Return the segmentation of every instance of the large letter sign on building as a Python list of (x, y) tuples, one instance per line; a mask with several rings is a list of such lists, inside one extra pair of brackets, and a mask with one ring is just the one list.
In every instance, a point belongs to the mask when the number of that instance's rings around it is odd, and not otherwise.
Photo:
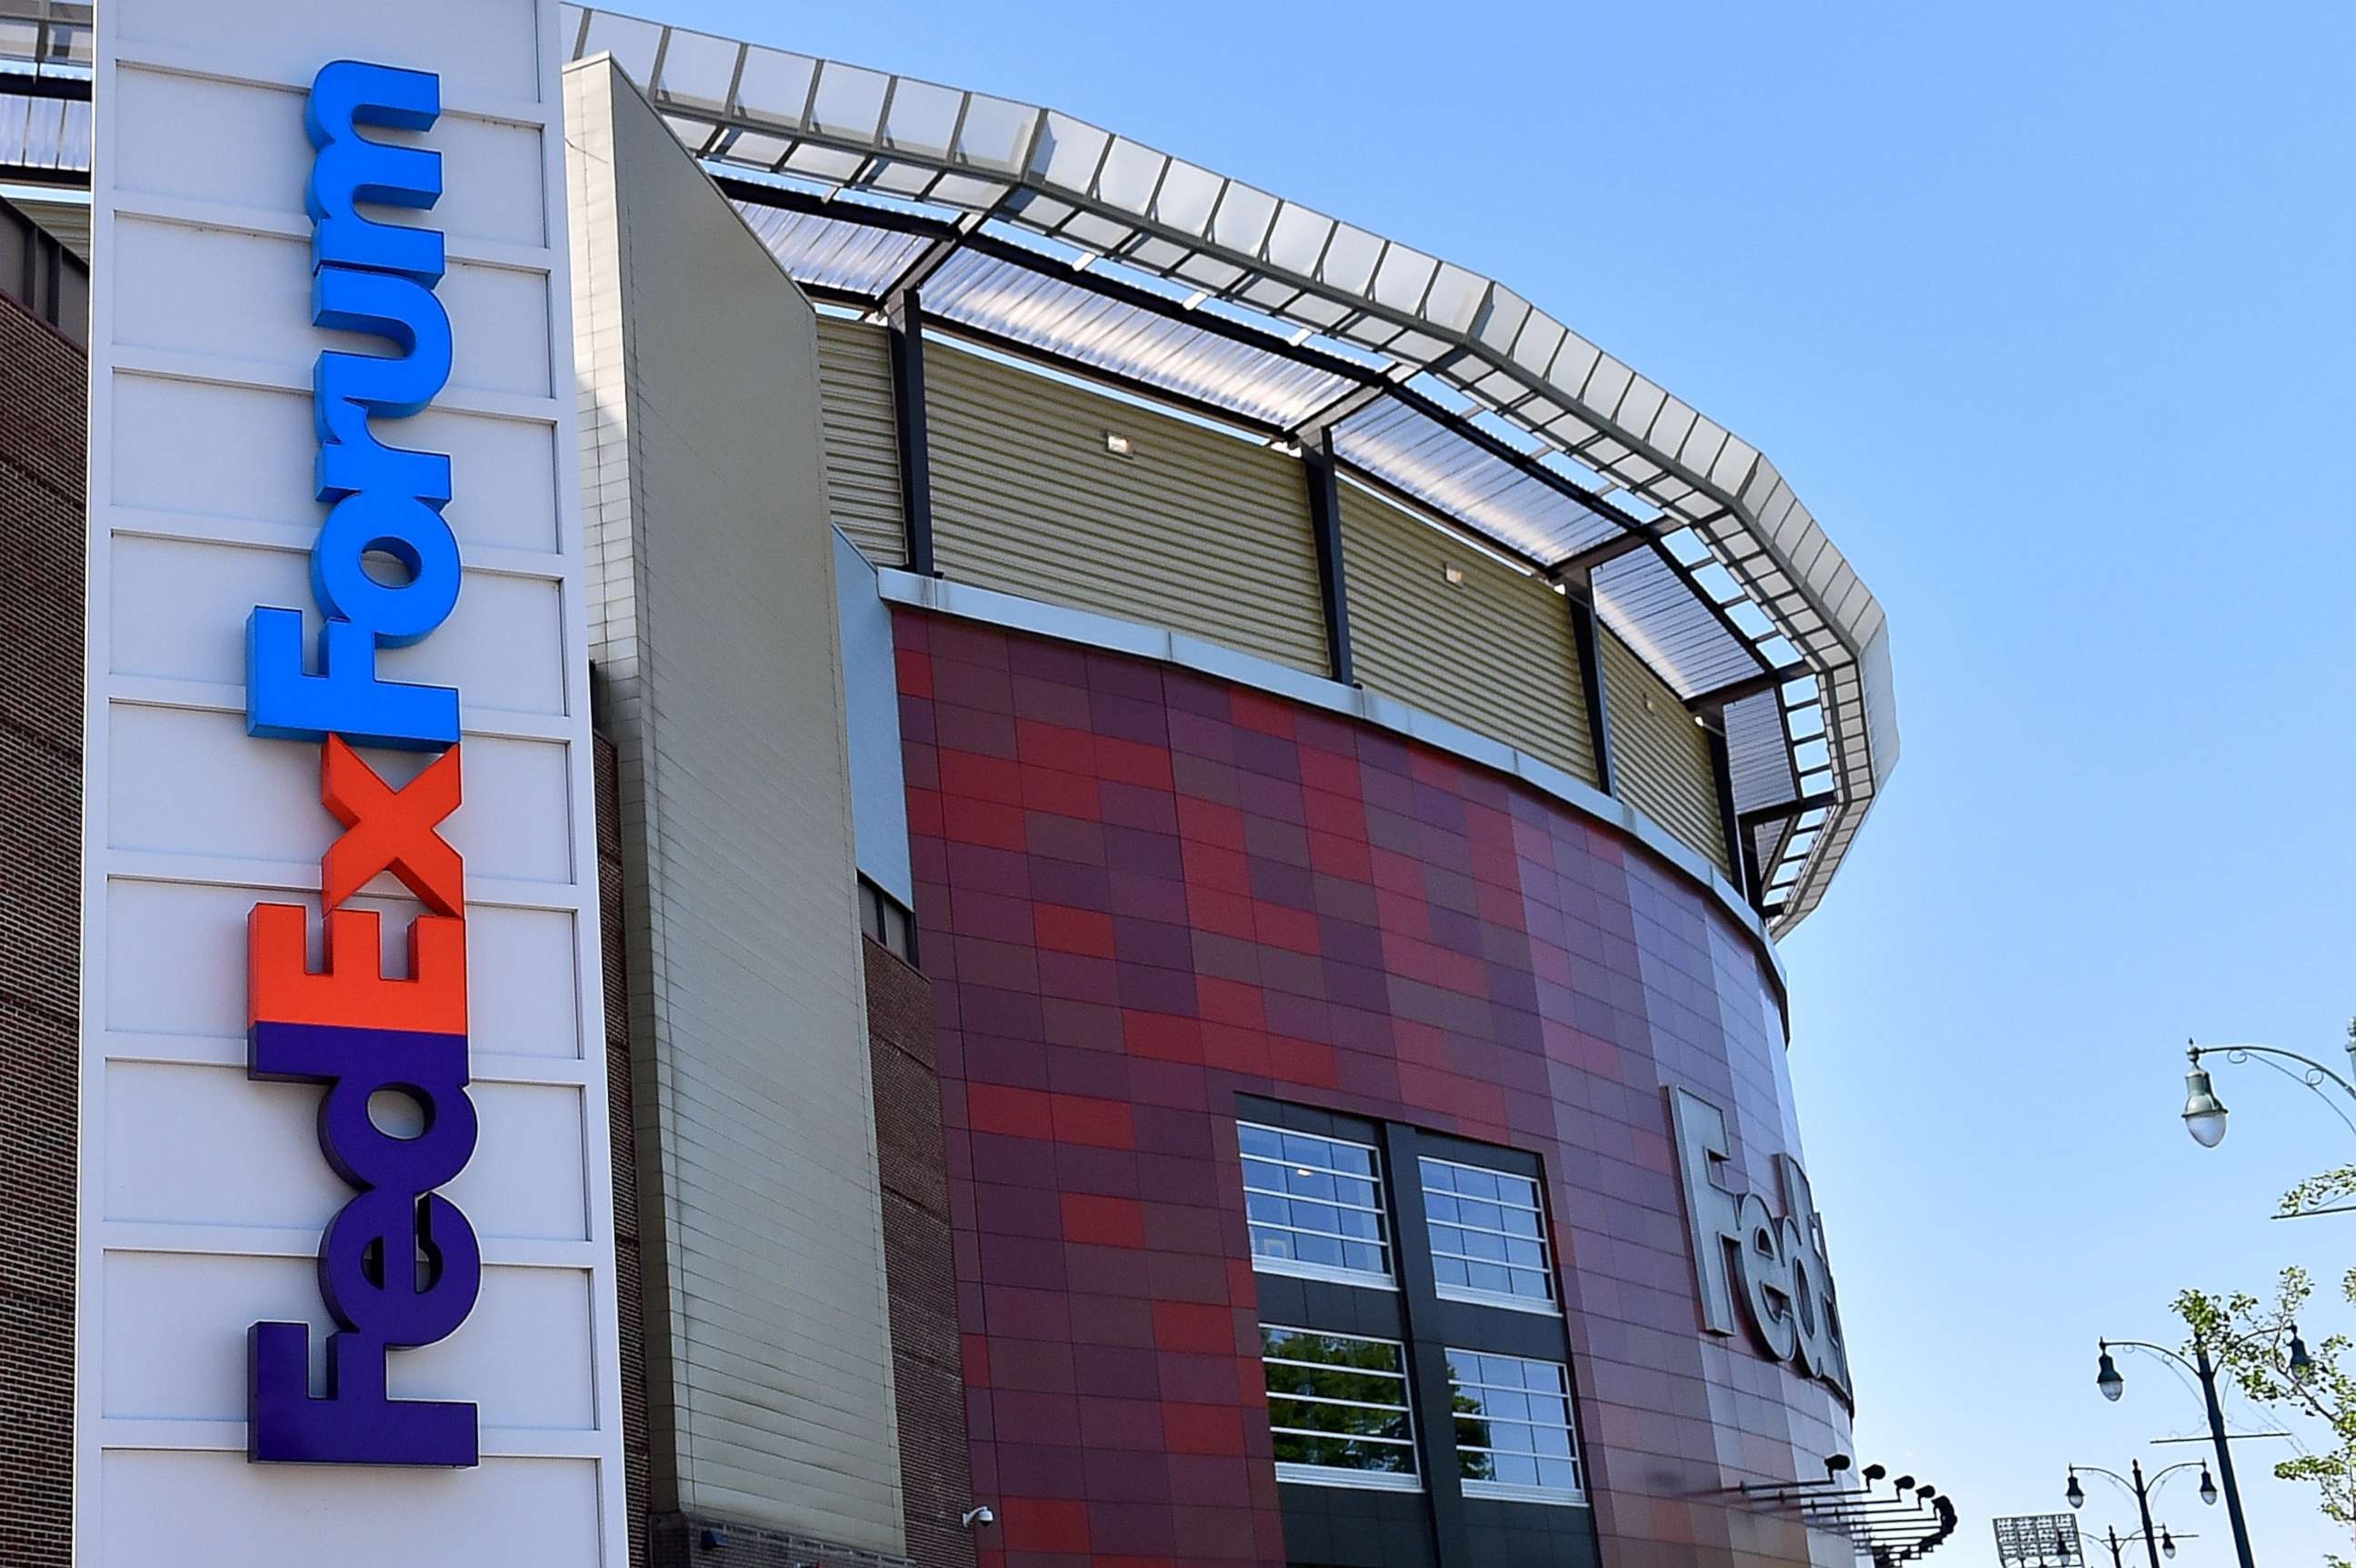
[(1849, 1374), (1822, 1227), (1804, 1170), (1790, 1155), (1776, 1155), (1784, 1213), (1776, 1217), (1757, 1189), (1735, 1191), (1718, 1184), (1719, 1168), (1730, 1163), (1732, 1149), (1724, 1110), (1687, 1090), (1672, 1087), (1668, 1097), (1693, 1246), (1704, 1328), (1716, 1335), (1734, 1336), (1738, 1305), (1754, 1341), (1770, 1358), (1826, 1382), (1847, 1399), (1850, 1392)]
[(580, 517), (558, 0), (108, 0), (95, 16), (90, 460), (73, 1550), (78, 1568), (227, 1568), (287, 1561), (403, 1568), (423, 1560), (620, 1567), (627, 1552), (588, 664), (589, 572)]
[[(327, 972), (307, 971), (308, 915), (301, 905), (257, 903), (250, 918), (249, 1071), (256, 1078), (327, 1085), (318, 1126), (322, 1155), (356, 1193), (324, 1232), (318, 1259), (322, 1292), (340, 1327), (328, 1342), (327, 1393), (311, 1398), (309, 1325), (262, 1321), (251, 1328), (248, 1452), (254, 1460), (472, 1466), (478, 1460), (475, 1405), (389, 1398), (387, 1356), (449, 1337), (471, 1312), (481, 1284), (479, 1243), (465, 1215), (435, 1189), (460, 1175), (474, 1153), (478, 1123), (467, 1086), (463, 865), (438, 830), (460, 801), (457, 692), (386, 682), (375, 672), (378, 647), (415, 644), (448, 619), (461, 591), (460, 551), (441, 510), (452, 497), (449, 457), (386, 445), (370, 421), (418, 415), (449, 380), (452, 328), (432, 289), (445, 271), (441, 231), (378, 224), (358, 210), (361, 201), (431, 209), (443, 190), (440, 153), (368, 141), (362, 124), (427, 131), (440, 115), (438, 79), (424, 72), (340, 60), (320, 70), (305, 116), (316, 156), (305, 203), (314, 223), (314, 323), (380, 336), (401, 350), (387, 358), (323, 351), (315, 379), (318, 499), (333, 503), (311, 555), (310, 576), (324, 619), (316, 675), (304, 672), (300, 610), (258, 606), (249, 620), (248, 730), (252, 735), (322, 742), (322, 800), (346, 826), (322, 865)], [(408, 977), (382, 976), (378, 914), (342, 906), (371, 878), (388, 869), (428, 908), (410, 924)], [(447, 751), (404, 789), (391, 789), (345, 738)], [(411, 1100), (423, 1122), (419, 1132), (388, 1133), (370, 1119), (370, 1098), (389, 1090)], [(380, 582), (365, 563), (373, 553), (404, 581)]]

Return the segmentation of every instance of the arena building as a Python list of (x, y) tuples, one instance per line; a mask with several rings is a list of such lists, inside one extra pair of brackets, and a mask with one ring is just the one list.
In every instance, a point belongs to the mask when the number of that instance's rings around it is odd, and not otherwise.
[(1818, 905), (1898, 757), (1886, 628), (1876, 602), (1767, 457), (1497, 281), (1049, 109), (546, 0), (0, 2), (0, 1186), (9, 1208), (0, 1564), (565, 1564), (1724, 1568), (1912, 1559), (1953, 1532), (1945, 1498), (1850, 1456), (1851, 1384), (1819, 1204), (1802, 1171), (1777, 940)]

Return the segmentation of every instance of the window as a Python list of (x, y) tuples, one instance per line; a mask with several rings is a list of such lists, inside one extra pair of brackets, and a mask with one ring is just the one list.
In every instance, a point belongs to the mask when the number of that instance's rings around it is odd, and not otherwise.
[(1547, 1313), (1557, 1311), (1538, 1185), (1534, 1179), (1498, 1171), (1426, 1157), (1419, 1160), (1431, 1254), (1439, 1294), (1453, 1299)]
[(1419, 1489), (1403, 1347), (1392, 1341), (1263, 1325), (1263, 1356), (1277, 1474), (1281, 1480), (1405, 1490)]
[(1460, 1469), (1465, 1495), (1537, 1502), (1579, 1503), (1585, 1500), (1572, 1433), (1567, 1373), (1560, 1363), (1451, 1348), (1448, 1352)]
[(1251, 1248), (1258, 1269), (1389, 1287), (1392, 1274), (1376, 1151), (1363, 1144), (1238, 1122)]

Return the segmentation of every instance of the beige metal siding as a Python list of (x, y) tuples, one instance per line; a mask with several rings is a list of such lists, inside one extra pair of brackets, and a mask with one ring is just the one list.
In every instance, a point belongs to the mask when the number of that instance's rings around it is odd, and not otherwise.
[(1724, 871), (1730, 871), (1708, 736), (1676, 693), (1606, 627), (1601, 629), (1607, 703), (1621, 797)]
[[(1352, 646), (1356, 674), (1362, 684), (1533, 755), (1590, 784), (1597, 777), (1573, 633), (1564, 598), (1540, 579), (1521, 573), (1353, 485), (1343, 483), (1340, 493)], [(1461, 584), (1447, 581), (1451, 566), (1462, 573)]]
[(584, 398), (592, 640), (617, 755), (623, 832), (631, 1055), (639, 1161), (652, 1506), (720, 1517), (894, 1557), (905, 1544), (837, 632), (833, 535), (827, 523), (813, 313), (618, 70), (598, 59), (568, 72), (566, 92)]
[[(1327, 669), (1315, 557), (1301, 463), (1264, 446), (984, 358), (937, 340), (926, 343), (926, 392), (936, 548), (939, 568), (949, 579), (1164, 627), (1321, 674)], [(1133, 450), (1125, 458), (1107, 451), (1108, 431), (1128, 436)]]
[(820, 316), (818, 320), (819, 373), (830, 507), (833, 521), (855, 542), (872, 564), (896, 566), (905, 563), (904, 515), (886, 328), (880, 325)]

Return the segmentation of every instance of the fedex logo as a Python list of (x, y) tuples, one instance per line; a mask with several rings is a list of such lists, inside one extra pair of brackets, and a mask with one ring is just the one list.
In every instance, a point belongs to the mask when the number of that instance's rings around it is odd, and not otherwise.
[[(477, 1410), (471, 1403), (395, 1400), (387, 1388), (391, 1353), (444, 1340), (467, 1318), (480, 1291), (480, 1250), (467, 1218), (437, 1191), (468, 1164), (478, 1133), (468, 1085), (464, 865), (440, 829), (462, 800), (457, 692), (382, 679), (379, 654), (425, 639), (453, 613), (460, 588), (460, 551), (441, 510), (452, 497), (449, 457), (386, 443), (382, 425), (423, 412), (446, 382), (452, 367), (450, 322), (434, 291), (444, 270), (443, 234), (368, 217), (361, 205), (432, 209), (443, 190), (439, 153), (371, 139), (363, 127), (425, 131), (440, 115), (438, 77), (387, 66), (337, 60), (316, 73), (305, 117), (316, 156), (305, 198), (313, 226), (313, 322), (383, 339), (391, 353), (322, 352), (315, 370), (316, 498), (330, 506), (310, 555), (312, 591), (325, 625), (308, 647), (299, 608), (258, 606), (248, 619), (248, 733), (320, 746), (321, 802), (341, 830), (322, 858), (323, 969), (309, 967), (312, 918), (302, 905), (261, 903), (249, 915), (249, 1076), (325, 1085), (316, 1127), (323, 1156), (355, 1193), (327, 1228), (317, 1254), (320, 1292), (339, 1329), (327, 1340), (325, 1391), (312, 1393), (308, 1324), (260, 1322), (249, 1330), (249, 1456), (255, 1461), (452, 1466), (477, 1463)], [(405, 973), (384, 972), (380, 913), (348, 906), (363, 886), (387, 872), (423, 907), (408, 922)], [(422, 772), (396, 789), (353, 749), (355, 744), (440, 753)], [(390, 1131), (370, 1116), (369, 1100), (388, 1091), (409, 1101), (414, 1116)]]

